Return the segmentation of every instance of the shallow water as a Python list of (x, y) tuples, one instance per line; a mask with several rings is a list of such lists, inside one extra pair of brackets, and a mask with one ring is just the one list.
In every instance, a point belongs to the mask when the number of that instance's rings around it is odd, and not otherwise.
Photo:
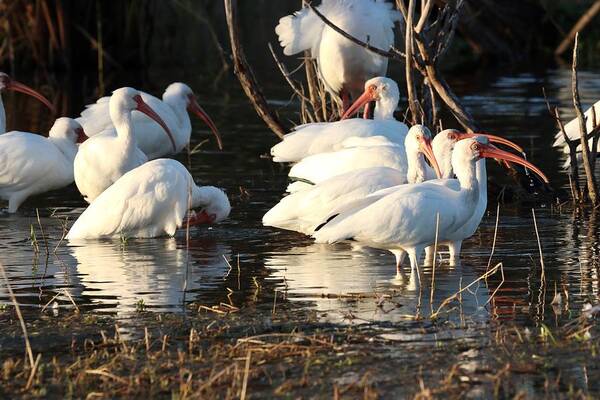
[[(233, 82), (227, 94), (212, 102), (205, 99), (206, 108), (222, 131), (226, 150), (219, 153), (211, 143), (191, 157), (191, 170), (197, 182), (225, 187), (234, 207), (230, 219), (211, 228), (194, 228), (187, 248), (184, 231), (169, 239), (91, 242), (78, 246), (61, 241), (65, 226), (69, 227), (86, 206), (74, 187), (28, 200), (17, 214), (0, 213), (1, 258), (21, 305), (31, 308), (41, 308), (57, 295), (58, 309), (72, 307), (69, 295), (80, 308), (127, 318), (140, 309), (182, 312), (186, 303), (217, 304), (233, 292), (248, 300), (259, 285), (273, 285), (279, 300), (294, 302), (317, 313), (320, 320), (337, 323), (392, 322), (430, 315), (450, 296), (470, 284), (457, 301), (442, 309), (444, 316), (461, 326), (465, 322), (509, 321), (528, 326), (542, 321), (560, 324), (574, 318), (586, 302), (596, 303), (598, 291), (598, 226), (592, 217), (563, 212), (546, 201), (535, 204), (544, 262), (545, 286), (539, 285), (542, 272), (530, 204), (502, 204), (494, 256), (489, 260), (495, 230), (496, 202), (492, 199), (478, 232), (463, 245), (462, 265), (454, 268), (443, 263), (434, 271), (426, 266), (419, 276), (407, 274), (396, 278), (393, 255), (378, 250), (354, 250), (348, 245), (322, 246), (299, 234), (262, 227), (260, 218), (281, 196), (286, 185), (286, 168), (263, 157), (277, 140), (257, 118)], [(509, 137), (527, 149), (528, 157), (547, 173), (556, 189), (565, 188), (565, 176), (560, 172), (561, 154), (550, 148), (555, 130), (540, 89), (545, 86), (551, 102), (559, 105), (565, 118), (571, 118), (570, 70), (552, 70), (540, 75), (525, 74), (471, 79), (456, 79), (454, 83), (469, 108), (486, 130)], [(49, 124), (44, 119), (19, 117), (18, 109), (29, 103), (11, 96), (4, 101), (10, 116), (9, 127), (38, 129)], [(581, 72), (582, 101), (586, 106), (600, 97), (600, 74)], [(209, 136), (205, 126), (194, 120), (193, 145)], [(489, 164), (494, 181), (509, 182), (497, 166)], [(394, 339), (406, 341), (428, 341), (427, 334), (417, 337), (395, 334)], [(471, 284), (500, 261), (503, 266), (487, 279)], [(556, 290), (569, 293), (559, 307), (551, 305)], [(449, 332), (449, 336), (468, 336), (467, 329)], [(5, 287), (0, 288), (0, 298), (5, 304), (9, 301)], [(286, 97), (273, 99), (273, 104), (287, 104)], [(189, 165), (185, 154), (177, 158)], [(36, 207), (41, 214), (38, 224)], [(281, 87), (275, 92), (286, 93)]]

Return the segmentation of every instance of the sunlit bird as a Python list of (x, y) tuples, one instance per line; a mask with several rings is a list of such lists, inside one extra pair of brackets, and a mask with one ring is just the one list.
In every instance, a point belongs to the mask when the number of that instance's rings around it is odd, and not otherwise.
[(271, 154), (275, 162), (297, 162), (306, 157), (321, 153), (335, 151), (341, 149), (343, 141), (351, 137), (361, 137), (384, 136), (393, 143), (403, 144), (408, 130), (407, 126), (393, 117), (400, 98), (400, 93), (397, 83), (391, 79), (383, 77), (376, 77), (367, 81), (364, 86), (364, 92), (350, 108), (344, 117), (349, 116), (371, 101), (375, 101), (373, 119), (363, 119), (353, 118), (334, 122), (320, 123), (310, 123), (298, 126), (290, 133), (285, 136), (283, 141), (272, 147)]
[(50, 130), (48, 137), (26, 132), (12, 131), (0, 136), (0, 198), (9, 201), (8, 211), (13, 214), (28, 197), (67, 186), (74, 181), (73, 162), (78, 150), (77, 143), (87, 139), (82, 128), (75, 120), (68, 118), (58, 118)]
[[(110, 116), (115, 128), (109, 128), (85, 141), (81, 146), (74, 162), (75, 183), (87, 202), (91, 202), (124, 174), (148, 161), (147, 155), (138, 148), (135, 132), (137, 128), (141, 129), (149, 125), (144, 125), (137, 127), (132, 120), (132, 112), (136, 110), (145, 114), (161, 126), (164, 131), (163, 135), (169, 139), (174, 152), (176, 145), (174, 139), (168, 127), (162, 119), (151, 107), (146, 104), (137, 90), (127, 87), (114, 90), (109, 102)], [(143, 130), (138, 135), (144, 135)]]
[(41, 102), (53, 112), (54, 112), (54, 108), (48, 99), (33, 89), (25, 85), (14, 80), (8, 75), (6, 73), (0, 72), (0, 134), (5, 133), (6, 131), (6, 115), (2, 99), (2, 93), (6, 90), (10, 90), (19, 92), (27, 94), (37, 99)]
[(364, 198), (368, 195), (382, 189), (407, 183), (417, 183), (436, 178), (434, 171), (425, 161), (425, 156), (439, 173), (439, 169), (431, 145), (431, 132), (421, 124), (410, 128), (405, 141), (406, 155), (408, 166), (406, 171), (385, 167), (374, 167), (355, 170), (329, 178), (315, 185), (288, 195), (263, 216), (263, 225), (298, 231), (307, 234), (311, 234), (317, 226), (343, 204)]
[(439, 214), (439, 224), (438, 239), (442, 242), (456, 239), (457, 233), (469, 222), (480, 200), (480, 186), (476, 172), (476, 162), (482, 158), (493, 158), (506, 160), (523, 165), (540, 176), (547, 182), (547, 179), (539, 169), (527, 161), (515, 155), (469, 138), (456, 143), (452, 156), (452, 166), (458, 180), (444, 180), (444, 185), (433, 181), (384, 189), (356, 202), (356, 207), (343, 206), (343, 210), (337, 215), (324, 222), (313, 235), (318, 243), (330, 243), (353, 239), (364, 245), (389, 250), (396, 256), (396, 263), (398, 271), (405, 251), (409, 254), (411, 268), (418, 268), (419, 258), (424, 248), (434, 243), (436, 236), (436, 219)]
[[(376, 54), (350, 41), (324, 23), (322, 19), (306, 6), (292, 15), (281, 18), (275, 30), (286, 55), (292, 55), (308, 50), (317, 63), (319, 72), (327, 90), (333, 95), (343, 101), (345, 110), (349, 104), (349, 98), (359, 94), (367, 80), (373, 77), (386, 75), (388, 62), (386, 58)], [(393, 4), (380, 0), (324, 0), (316, 9), (335, 25), (354, 37), (381, 49), (388, 50), (394, 43), (394, 24), (401, 19), (400, 13), (393, 9)]]
[[(589, 135), (596, 126), (600, 126), (600, 101), (598, 101), (589, 108), (584, 114), (586, 121), (585, 123), (586, 127), (586, 134)], [(570, 140), (576, 141), (577, 147), (577, 154), (579, 160), (581, 157), (581, 149), (580, 138), (581, 138), (579, 122), (578, 118), (575, 118), (564, 125), (564, 130)], [(569, 156), (570, 152), (568, 144), (567, 144), (561, 131), (560, 131), (555, 134), (555, 140), (552, 145), (555, 147), (562, 148), (563, 153), (567, 155), (567, 158), (563, 166), (565, 168), (569, 168), (571, 160)], [(594, 138), (590, 137), (588, 141), (589, 150), (593, 150), (593, 144)]]
[(220, 222), (228, 216), (231, 208), (228, 198), (222, 190), (211, 186), (200, 187), (195, 184), (192, 177), (185, 167), (177, 161), (169, 159), (159, 159), (148, 162), (126, 173), (95, 200), (81, 215), (72, 226), (66, 237), (68, 240), (82, 239), (115, 238), (149, 238), (163, 236), (173, 236), (178, 228), (182, 226), (188, 207), (200, 210), (189, 218), (190, 225)]
[[(189, 143), (191, 135), (191, 121), (188, 113), (192, 112), (199, 117), (209, 126), (216, 138), (218, 147), (222, 150), (222, 141), (218, 130), (212, 120), (198, 103), (195, 95), (190, 87), (183, 83), (171, 83), (162, 95), (162, 100), (145, 92), (139, 91), (142, 100), (161, 118), (172, 133), (175, 144), (174, 148), (160, 125), (143, 113), (135, 111), (132, 113), (131, 122), (134, 127), (138, 147), (147, 155), (148, 159), (154, 159), (181, 152)], [(87, 106), (78, 119), (89, 136), (97, 135), (103, 131), (114, 127), (109, 108), (110, 96), (100, 98), (96, 103)]]

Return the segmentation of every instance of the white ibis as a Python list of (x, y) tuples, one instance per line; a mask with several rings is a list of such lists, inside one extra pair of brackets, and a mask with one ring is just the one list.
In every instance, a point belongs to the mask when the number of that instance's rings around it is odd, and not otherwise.
[(404, 144), (393, 143), (380, 135), (366, 138), (353, 137), (345, 140), (342, 144), (341, 150), (313, 155), (305, 158), (290, 169), (289, 176), (292, 180), (298, 180), (302, 185), (294, 183), (288, 187), (288, 191), (293, 192), (307, 187), (310, 183), (317, 184), (334, 176), (360, 169), (374, 167), (387, 167), (399, 170), (403, 176), (407, 174), (407, 162)]
[[(147, 155), (148, 159), (154, 159), (181, 152), (189, 144), (191, 133), (191, 122), (188, 112), (192, 112), (202, 119), (209, 127), (215, 136), (218, 147), (222, 150), (222, 141), (218, 130), (212, 120), (198, 103), (194, 93), (190, 87), (183, 83), (173, 83), (166, 88), (161, 100), (145, 92), (139, 91), (141, 98), (161, 118), (172, 133), (175, 144), (175, 149), (164, 133), (163, 127), (141, 112), (133, 111), (131, 119), (136, 135), (137, 146)], [(110, 97), (102, 97), (95, 103), (87, 106), (78, 119), (89, 136), (93, 136), (103, 131), (115, 127), (109, 111), (109, 103)]]
[(408, 162), (407, 172), (387, 167), (373, 167), (354, 170), (340, 175), (334, 176), (304, 190), (293, 193), (285, 197), (263, 216), (263, 225), (298, 231), (310, 235), (318, 225), (342, 205), (362, 198), (381, 189), (403, 184), (422, 182), (427, 179), (433, 179), (436, 175), (430, 176), (431, 169), (424, 160), (424, 155), (439, 173), (439, 168), (431, 147), (431, 133), (427, 128), (421, 125), (415, 125), (409, 131), (405, 139), (406, 155)]
[[(586, 121), (586, 134), (590, 134), (595, 127), (600, 125), (600, 101), (598, 101), (589, 108), (584, 114)], [(580, 141), (580, 128), (578, 118), (575, 118), (564, 125), (564, 129), (569, 139), (578, 141), (577, 142), (578, 157), (580, 157), (581, 146)], [(563, 153), (567, 155), (567, 159), (563, 166), (566, 168), (570, 167), (569, 148), (564, 138), (563, 134), (560, 131), (555, 134), (555, 140), (552, 146), (564, 149)], [(591, 151), (593, 149), (593, 138), (588, 139), (588, 145)]]
[[(114, 127), (93, 136), (81, 145), (74, 162), (75, 176), (75, 183), (87, 202), (91, 202), (125, 173), (139, 166), (148, 161), (147, 157), (138, 147), (135, 133), (136, 127), (132, 122), (132, 113), (135, 109), (145, 114), (158, 123), (164, 131), (164, 135), (170, 140), (173, 152), (176, 148), (175, 141), (169, 129), (163, 120), (151, 107), (146, 104), (137, 90), (126, 87), (115, 90), (109, 101), (110, 114)], [(143, 135), (144, 131), (138, 134)]]
[(211, 186), (200, 187), (195, 184), (192, 177), (185, 167), (177, 161), (169, 159), (159, 159), (148, 162), (126, 173), (96, 199), (81, 215), (72, 226), (66, 238), (70, 240), (83, 239), (116, 238), (149, 238), (163, 236), (173, 236), (178, 228), (182, 226), (188, 207), (201, 210), (190, 218), (190, 225), (220, 222), (228, 216), (231, 208), (228, 198), (222, 190)]
[[(376, 54), (350, 41), (324, 23), (322, 19), (306, 6), (292, 15), (281, 18), (275, 30), (285, 55), (292, 55), (308, 50), (318, 65), (318, 70), (327, 90), (336, 98), (342, 98), (345, 110), (349, 103), (349, 96), (359, 94), (367, 80), (373, 77), (386, 75), (388, 59)], [(393, 25), (401, 19), (400, 13), (393, 9), (393, 4), (381, 0), (324, 0), (316, 9), (335, 25), (354, 37), (381, 49), (388, 50), (394, 43)]]
[(6, 133), (6, 115), (1, 95), (4, 90), (10, 90), (19, 92), (27, 94), (37, 99), (41, 102), (53, 112), (55, 111), (51, 103), (42, 95), (33, 89), (25, 85), (14, 80), (8, 75), (6, 73), (0, 72), (0, 134)]
[(78, 149), (77, 143), (86, 138), (82, 128), (75, 120), (68, 118), (59, 118), (55, 122), (49, 133), (48, 137), (25, 132), (13, 131), (0, 135), (0, 198), (9, 201), (8, 211), (12, 213), (16, 212), (20, 205), (30, 196), (65, 187), (72, 183), (74, 179), (73, 170), (73, 162)]
[(402, 255), (407, 251), (413, 269), (418, 267), (419, 258), (424, 248), (434, 243), (436, 235), (436, 218), (439, 214), (439, 238), (440, 242), (457, 239), (458, 231), (465, 226), (473, 215), (479, 201), (479, 184), (475, 164), (480, 159), (489, 157), (511, 161), (525, 166), (539, 175), (547, 182), (547, 179), (539, 169), (527, 161), (515, 155), (479, 142), (472, 137), (456, 143), (452, 158), (453, 169), (458, 179), (456, 184), (452, 184), (452, 180), (446, 180), (447, 184), (440, 184), (433, 181), (382, 190), (369, 196), (358, 206), (353, 208), (345, 206), (343, 211), (324, 222), (313, 235), (318, 243), (330, 243), (352, 239), (364, 245), (391, 251), (397, 258), (396, 266), (399, 271)]
[[(452, 166), (452, 152), (456, 143), (460, 140), (471, 138), (475, 138), (480, 142), (486, 144), (489, 142), (499, 143), (510, 147), (516, 150), (520, 153), (524, 153), (521, 147), (509, 140), (492, 134), (470, 133), (466, 133), (451, 129), (446, 129), (437, 134), (432, 142), (432, 147), (436, 158), (440, 164), (440, 168), (441, 174), (444, 179), (452, 178), (454, 174)], [(479, 185), (479, 199), (477, 205), (471, 218), (463, 227), (463, 229), (459, 235), (462, 239), (443, 243), (438, 241), (440, 245), (447, 245), (449, 250), (449, 263), (452, 267), (458, 264), (463, 239), (473, 235), (479, 225), (487, 207), (487, 176), (485, 166), (485, 160), (479, 160), (476, 165), (476, 174)], [(433, 261), (433, 247), (426, 247), (425, 264), (430, 265)], [(455, 185), (458, 190), (458, 183), (455, 179), (454, 180), (438, 181), (440, 184)]]
[(383, 136), (394, 143), (403, 144), (409, 127), (394, 118), (394, 112), (398, 104), (400, 95), (397, 83), (391, 79), (383, 77), (377, 77), (369, 80), (365, 83), (365, 91), (350, 108), (343, 117), (346, 118), (371, 101), (375, 101), (375, 106), (373, 119), (344, 119), (340, 121), (324, 123), (311, 123), (298, 126), (290, 133), (285, 136), (283, 141), (272, 147), (271, 154), (275, 162), (297, 162), (308, 156), (321, 153), (335, 151), (341, 149), (343, 141), (351, 137), (360, 137)]

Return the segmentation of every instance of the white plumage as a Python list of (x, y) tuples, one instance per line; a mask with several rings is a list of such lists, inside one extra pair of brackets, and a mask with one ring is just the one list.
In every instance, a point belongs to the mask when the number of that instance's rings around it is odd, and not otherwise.
[[(585, 111), (584, 115), (586, 119), (586, 134), (589, 134), (593, 130), (594, 126), (600, 125), (600, 101), (598, 101)], [(578, 117), (573, 119), (563, 126), (565, 131), (570, 140), (577, 140), (578, 146), (577, 144), (578, 157), (580, 157), (581, 148), (580, 139), (581, 137)], [(562, 148), (563, 152), (567, 157), (563, 167), (567, 169), (570, 165), (569, 149), (564, 139), (562, 132), (558, 131), (555, 135), (555, 140), (552, 146)], [(588, 139), (588, 145), (591, 151), (592, 150), (593, 142), (593, 138)], [(595, 114), (596, 122), (593, 118)]]
[[(263, 217), (263, 225), (293, 230), (308, 234), (312, 233), (316, 227), (342, 205), (362, 198), (381, 189), (399, 185), (409, 182), (413, 183), (435, 178), (435, 172), (424, 162), (424, 153), (436, 167), (437, 163), (432, 157), (431, 142), (431, 133), (425, 126), (415, 125), (409, 131), (405, 139), (406, 155), (408, 162), (408, 172), (386, 167), (374, 167), (355, 170), (329, 178), (314, 186), (309, 186), (304, 190), (295, 192), (285, 197)], [(377, 138), (368, 138), (372, 140)]]
[[(272, 147), (271, 154), (275, 162), (297, 162), (308, 156), (321, 153), (335, 151), (341, 149), (343, 141), (351, 137), (360, 137), (383, 136), (394, 143), (403, 144), (405, 139), (408, 128), (404, 123), (397, 121), (394, 117), (394, 112), (398, 104), (400, 94), (398, 86), (392, 79), (381, 77), (368, 80), (365, 84), (365, 93), (369, 94), (368, 99), (376, 102), (373, 119), (347, 119), (335, 122), (319, 123), (311, 123), (298, 126), (290, 133), (285, 136), (283, 141)], [(361, 100), (350, 109), (357, 109), (365, 103)]]
[[(143, 101), (140, 94), (137, 90), (125, 87), (115, 90), (109, 101), (110, 118), (115, 126), (93, 136), (82, 144), (74, 162), (75, 180), (77, 187), (87, 202), (91, 202), (125, 173), (145, 163), (149, 158), (138, 148), (135, 132), (137, 127), (132, 122), (132, 111), (137, 110), (145, 113), (162, 126), (164, 136), (170, 139), (173, 147), (175, 147), (174, 141), (168, 128), (163, 120)], [(141, 136), (146, 132), (140, 132)]]
[(188, 209), (188, 200), (191, 192), (191, 209), (201, 208), (202, 222), (219, 222), (229, 216), (230, 204), (226, 195), (219, 189), (211, 186), (203, 187), (196, 186), (192, 177), (184, 166), (177, 161), (168, 159), (157, 159), (149, 162), (125, 174), (97, 198), (82, 214), (73, 225), (68, 234), (67, 240), (130, 237), (145, 238), (174, 235), (177, 228), (182, 226), (183, 219)]
[(16, 212), (20, 205), (30, 196), (61, 188), (67, 186), (73, 182), (73, 161), (77, 152), (77, 142), (80, 137), (85, 137), (81, 127), (76, 121), (69, 118), (58, 118), (51, 129), (48, 137), (26, 132), (12, 131), (0, 136), (0, 198), (10, 201), (8, 211), (12, 213)]
[(407, 170), (407, 162), (404, 144), (392, 143), (384, 137), (376, 137), (362, 138), (356, 137), (347, 139), (341, 144), (342, 149), (338, 151), (316, 154), (305, 158), (291, 168), (289, 174), (290, 178), (309, 181), (316, 184), (334, 176), (360, 169), (374, 167), (387, 167), (399, 170), (402, 175), (406, 176)]
[[(325, 24), (311, 9), (304, 8), (294, 14), (281, 18), (275, 30), (286, 55), (293, 55), (306, 50), (310, 51), (312, 58), (316, 59), (320, 75), (330, 93), (347, 99), (348, 94), (357, 95), (362, 89), (365, 81), (376, 76), (385, 76), (387, 71), (387, 59), (351, 42)], [(393, 9), (393, 4), (381, 0), (323, 0), (317, 9), (334, 24), (352, 36), (379, 48), (387, 50), (394, 44), (393, 26), (401, 17), (399, 12)]]
[(475, 162), (482, 157), (501, 158), (522, 164), (539, 174), (547, 181), (539, 169), (519, 157), (478, 142), (471, 138), (456, 143), (452, 158), (452, 165), (458, 180), (429, 181), (419, 184), (388, 188), (372, 194), (352, 205), (343, 205), (338, 215), (313, 234), (317, 242), (330, 243), (342, 240), (353, 239), (367, 246), (389, 250), (396, 255), (398, 269), (404, 252), (409, 254), (412, 268), (417, 268), (420, 255), (425, 247), (433, 244), (436, 234), (436, 217), (439, 213), (439, 234), (438, 238), (440, 242), (453, 241), (461, 234), (467, 234), (465, 227), (474, 213), (480, 200), (479, 191), (480, 186), (475, 170)]
[[(221, 138), (212, 120), (198, 104), (194, 94), (190, 87), (182, 83), (171, 83), (162, 95), (162, 100), (145, 92), (139, 91), (142, 100), (152, 108), (163, 120), (173, 135), (175, 143), (174, 149), (169, 138), (165, 136), (163, 128), (157, 123), (146, 115), (137, 111), (132, 112), (131, 122), (134, 126), (136, 141), (139, 148), (147, 155), (148, 159), (154, 159), (182, 151), (189, 144), (191, 133), (191, 122), (188, 112), (193, 112), (205, 121), (216, 136), (218, 147), (222, 148)], [(87, 106), (78, 119), (89, 136), (94, 136), (114, 127), (109, 110), (110, 97), (102, 97), (95, 103)]]

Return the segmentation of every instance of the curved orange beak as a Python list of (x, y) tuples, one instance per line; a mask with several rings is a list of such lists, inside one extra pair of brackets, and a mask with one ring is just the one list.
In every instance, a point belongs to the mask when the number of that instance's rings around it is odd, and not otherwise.
[(378, 96), (376, 91), (376, 87), (373, 85), (366, 89), (364, 93), (350, 106), (346, 112), (342, 115), (341, 120), (348, 119), (353, 115), (363, 106), (369, 103), (369, 102), (378, 100)]
[(493, 143), (497, 143), (505, 145), (514, 149), (520, 153), (524, 152), (523, 148), (511, 141), (505, 138), (491, 134), (485, 133), (486, 132), (470, 133), (462, 132), (458, 134), (460, 140), (468, 138), (474, 138), (478, 136), (482, 136), (487, 137), (489, 141)]
[(192, 112), (202, 119), (209, 127), (213, 133), (217, 141), (218, 146), (220, 150), (223, 150), (222, 140), (219, 132), (216, 126), (212, 120), (208, 115), (202, 108), (198, 103), (194, 95), (190, 93), (189, 97), (189, 101), (188, 110)]
[(166, 124), (163, 120), (148, 104), (144, 102), (140, 95), (137, 95), (132, 98), (136, 101), (137, 105), (136, 110), (141, 112), (145, 114), (159, 124), (164, 130), (168, 136), (172, 144), (173, 148), (173, 152), (177, 152), (174, 138), (170, 130)]
[(31, 96), (37, 99), (50, 109), (53, 114), (56, 112), (53, 106), (50, 101), (41, 94), (33, 89), (23, 84), (18, 82), (11, 79), (6, 86), (6, 90), (7, 89), (23, 93)]
[(430, 138), (421, 137), (419, 144), (419, 149), (421, 153), (423, 153), (430, 163), (434, 170), (438, 179), (441, 179), (442, 175), (437, 161), (434, 154), (432, 147)]
[(204, 224), (209, 224), (213, 223), (215, 219), (215, 215), (210, 215), (204, 210), (198, 213), (195, 213), (188, 218), (185, 222), (184, 226), (192, 226)]
[(493, 158), (506, 161), (515, 163), (523, 166), (536, 173), (545, 183), (549, 183), (548, 179), (542, 171), (534, 165), (526, 160), (512, 153), (499, 149), (492, 145), (488, 145), (479, 143), (480, 149), (480, 157), (489, 158)]

